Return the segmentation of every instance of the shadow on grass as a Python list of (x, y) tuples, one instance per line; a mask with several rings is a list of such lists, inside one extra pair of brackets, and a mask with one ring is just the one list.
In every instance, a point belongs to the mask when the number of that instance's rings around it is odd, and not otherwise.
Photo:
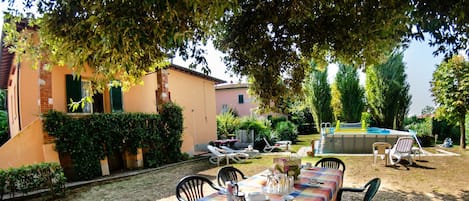
[(405, 168), (407, 169), (405, 170), (410, 170), (409, 166), (410, 167), (414, 168), (427, 169), (436, 169), (436, 168), (428, 166), (420, 165), (419, 163), (424, 162), (422, 163), (429, 162), (427, 161), (421, 161), (420, 160), (418, 164), (416, 161), (414, 161), (411, 166), (410, 163), (406, 160), (402, 160), (399, 162), (400, 163), (393, 166), (394, 165), (388, 165), (387, 167), (393, 168), (396, 169), (400, 169), (401, 165)]
[[(443, 194), (445, 193), (431, 192), (425, 193), (421, 192), (411, 191), (408, 192), (399, 190), (390, 190), (386, 189), (382, 190), (380, 189), (376, 195), (375, 199), (373, 200), (409, 200), (413, 201), (428, 200), (443, 200), (448, 201), (457, 200), (461, 200), (461, 198), (464, 198), (464, 193), (463, 191), (461, 195)], [(348, 199), (344, 196), (343, 195), (343, 200), (355, 200), (363, 199), (362, 195), (354, 195), (358, 197), (349, 197), (349, 199)]]

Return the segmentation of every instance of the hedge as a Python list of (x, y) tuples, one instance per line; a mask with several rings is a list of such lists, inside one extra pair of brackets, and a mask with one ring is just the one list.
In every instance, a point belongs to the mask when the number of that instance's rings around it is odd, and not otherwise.
[(150, 167), (157, 167), (162, 165), (179, 161), (183, 159), (184, 157), (180, 150), (182, 143), (183, 120), (181, 107), (171, 103), (163, 105), (163, 111), (159, 114), (127, 113), (96, 114), (75, 118), (60, 112), (54, 111), (50, 111), (45, 115), (44, 128), (50, 135), (56, 137), (56, 148), (59, 153), (71, 155), (72, 165), (76, 178), (70, 178), (73, 180), (87, 180), (100, 176), (101, 172), (99, 160), (104, 159), (105, 156), (109, 156), (116, 151), (122, 152), (129, 151), (136, 154), (138, 148), (144, 148), (144, 163)]
[(27, 194), (33, 191), (44, 189), (49, 189), (49, 191), (54, 198), (57, 195), (63, 195), (65, 191), (65, 178), (62, 167), (57, 163), (41, 163), (32, 165), (23, 166), (19, 168), (12, 168), (5, 170), (0, 169), (0, 200), (3, 200), (3, 195), (8, 193), (12, 197), (19, 192)]

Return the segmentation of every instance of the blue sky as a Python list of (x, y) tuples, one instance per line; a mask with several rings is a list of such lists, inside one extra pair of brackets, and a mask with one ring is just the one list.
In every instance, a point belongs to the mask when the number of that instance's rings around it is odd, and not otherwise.
[[(409, 115), (417, 115), (421, 113), (422, 108), (427, 105), (434, 106), (431, 95), (429, 82), (432, 78), (432, 74), (435, 68), (442, 60), (442, 56), (435, 57), (432, 53), (434, 49), (429, 47), (426, 42), (412, 41), (408, 49), (404, 53), (404, 61), (406, 64), (407, 79), (410, 84), (410, 92), (412, 96), (412, 103), (410, 108)], [(207, 61), (212, 72), (212, 76), (228, 81), (238, 82), (239, 78), (230, 76), (229, 74), (225, 73), (225, 66), (220, 58), (224, 55), (213, 48), (213, 47), (210, 43), (207, 48), (208, 52)], [(330, 74), (329, 80), (332, 80), (337, 70), (337, 66), (331, 66), (329, 70)], [(175, 58), (173, 62), (182, 66), (188, 66), (189, 62), (185, 62), (179, 58)], [(0, 2), (0, 12), (5, 8), (6, 8), (7, 2)], [(0, 25), (3, 23), (3, 13), (0, 13)]]
[[(433, 57), (433, 52), (434, 48), (429, 47), (427, 42), (412, 41), (408, 49), (405, 50), (404, 55), (404, 60), (406, 67), (407, 80), (410, 85), (410, 93), (412, 96), (412, 102), (408, 115), (419, 115), (424, 107), (428, 105), (431, 106), (435, 106), (435, 105), (431, 96), (430, 87), (430, 82), (432, 78), (432, 74), (438, 64), (440, 64), (443, 58), (442, 56)], [(213, 46), (209, 43), (207, 47), (208, 53), (207, 60), (213, 76), (224, 80), (228, 82), (232, 81), (236, 83), (240, 79), (237, 77), (230, 77), (230, 75), (224, 72), (225, 70), (225, 66), (220, 58), (224, 55), (213, 48)], [(338, 68), (336, 65), (329, 65), (329, 82), (333, 80)], [(180, 58), (174, 58), (173, 63), (183, 66), (188, 66), (190, 62), (189, 61), (185, 62)], [(359, 78), (364, 79), (364, 74)], [(361, 80), (362, 85), (365, 80)]]

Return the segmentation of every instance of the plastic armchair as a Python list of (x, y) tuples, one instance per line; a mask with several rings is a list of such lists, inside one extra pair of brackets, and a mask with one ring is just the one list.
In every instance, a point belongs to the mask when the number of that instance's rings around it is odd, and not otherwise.
[(348, 187), (341, 188), (339, 189), (337, 197), (337, 201), (341, 201), (341, 199), (343, 192), (363, 192), (366, 190), (363, 201), (370, 201), (373, 199), (377, 192), (379, 188), (381, 181), (379, 178), (375, 178), (367, 182), (363, 188), (346, 188)]
[(204, 187), (206, 184), (213, 188), (214, 190), (219, 191), (220, 187), (217, 186), (211, 181), (207, 178), (199, 175), (191, 175), (183, 178), (179, 181), (176, 187), (176, 198), (180, 201), (195, 201), (199, 199), (204, 197)]
[(220, 161), (225, 160), (228, 166), (230, 160), (232, 160), (238, 163), (244, 161), (241, 157), (247, 158), (248, 156), (247, 154), (239, 153), (221, 153), (225, 151), (223, 150), (218, 148), (210, 145), (207, 145), (208, 150), (210, 151), (212, 155), (209, 159), (209, 161), (210, 163), (220, 165)]
[(217, 181), (219, 186), (224, 187), (226, 181), (233, 181), (237, 182), (242, 179), (247, 179), (243, 172), (236, 168), (232, 166), (225, 166), (218, 170), (217, 177)]
[(342, 172), (345, 172), (346, 168), (344, 162), (337, 158), (329, 157), (327, 158), (323, 158), (316, 162), (315, 166), (318, 167), (330, 168), (342, 170)]
[[(412, 149), (413, 143), (414, 141), (412, 137), (400, 137), (389, 152), (390, 161), (391, 165), (394, 165), (398, 163), (402, 158), (406, 158), (409, 162), (411, 166), (413, 164), (412, 157)], [(396, 161), (393, 160), (393, 158), (396, 158)]]
[(265, 152), (271, 152), (275, 149), (288, 150), (288, 147), (293, 143), (290, 141), (278, 141), (273, 145), (270, 144), (268, 140), (264, 137), (263, 140), (264, 140), (266, 144), (263, 150)]
[(374, 143), (373, 144), (373, 155), (374, 159), (373, 164), (376, 164), (376, 160), (378, 156), (381, 156), (382, 161), (384, 158), (386, 167), (389, 159), (389, 150), (391, 149), (392, 145), (386, 142), (376, 142)]

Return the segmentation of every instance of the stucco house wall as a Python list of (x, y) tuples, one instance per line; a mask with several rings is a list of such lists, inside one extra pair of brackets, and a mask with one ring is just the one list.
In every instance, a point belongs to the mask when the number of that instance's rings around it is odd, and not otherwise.
[(216, 130), (215, 85), (217, 81), (215, 80), (204, 79), (203, 77), (193, 76), (187, 76), (185, 72), (180, 70), (180, 68), (172, 68), (169, 70), (168, 81), (168, 85), (171, 101), (182, 106), (183, 108), (184, 123), (183, 142), (181, 150), (184, 152), (194, 153), (203, 150), (208, 142), (217, 139)]
[[(0, 168), (17, 167), (37, 162), (59, 162), (59, 157), (54, 148), (53, 138), (44, 133), (40, 119), (41, 109), (44, 113), (44, 97), (48, 108), (63, 112), (67, 112), (66, 83), (65, 75), (74, 73), (68, 68), (55, 66), (50, 74), (50, 79), (45, 79), (40, 70), (33, 70), (30, 62), (24, 61), (20, 64), (10, 61), (9, 67), (2, 61), (0, 72), (5, 68), (10, 68), (7, 74), (5, 82), (2, 87), (8, 88), (8, 104), (10, 126), (12, 137), (4, 146), (0, 147)], [(178, 66), (171, 66), (169, 71), (168, 84), (172, 100), (183, 107), (184, 123), (183, 145), (181, 151), (193, 154), (196, 150), (196, 144), (201, 143), (205, 144), (209, 141), (216, 139), (215, 98), (215, 92), (214, 85), (224, 81)], [(133, 87), (127, 91), (122, 91), (123, 112), (134, 112), (157, 113), (157, 95), (158, 86), (157, 73), (150, 73), (143, 78), (145, 84)], [(104, 112), (111, 112), (109, 89), (103, 92), (103, 102)], [(81, 75), (81, 79), (85, 80), (92, 76), (92, 71), (88, 70)], [(52, 85), (50, 89), (40, 89), (46, 84)]]
[[(223, 84), (221, 85), (217, 85), (215, 89), (216, 89), (216, 113), (219, 114), (223, 112), (228, 108), (235, 109), (238, 113), (239, 116), (249, 116), (255, 114), (255, 110), (257, 109), (258, 105), (254, 102), (254, 98), (250, 96), (247, 92), (248, 88), (248, 84)], [(239, 101), (239, 97), (241, 94), (243, 97), (243, 101), (241, 104)]]

